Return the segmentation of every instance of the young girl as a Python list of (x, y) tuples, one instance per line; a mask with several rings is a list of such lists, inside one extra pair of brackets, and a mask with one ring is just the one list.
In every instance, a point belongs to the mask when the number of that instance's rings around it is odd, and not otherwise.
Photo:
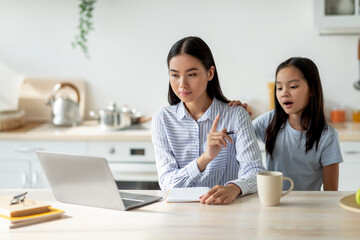
[[(316, 66), (310, 59), (298, 57), (294, 57), (287, 60), (279, 65), (276, 71), (275, 92), (274, 90), (275, 109), (260, 116), (253, 121), (254, 128), (258, 139), (265, 143), (266, 149), (266, 160), (267, 170), (283, 171), (283, 175), (294, 179), (294, 190), (320, 190), (322, 183), (324, 190), (338, 190), (339, 163), (343, 161), (340, 150), (338, 136), (336, 130), (328, 124), (325, 119), (324, 112), (323, 93), (318, 70)], [(288, 182), (284, 182), (284, 189), (289, 189)]]
[[(154, 145), (160, 188), (169, 189), (176, 187), (186, 187), (207, 186), (213, 188), (201, 198), (201, 203), (212, 204), (227, 204), (233, 202), (237, 196), (256, 192), (256, 173), (264, 170), (261, 159), (261, 155), (249, 115), (243, 107), (231, 107), (227, 105), (228, 101), (222, 93), (214, 60), (211, 51), (204, 41), (197, 37), (186, 37), (175, 43), (170, 50), (167, 60), (169, 72), (169, 85), (168, 98), (170, 106), (163, 107), (154, 114), (152, 122), (152, 140)], [(234, 134), (227, 133), (227, 130), (236, 130)]]

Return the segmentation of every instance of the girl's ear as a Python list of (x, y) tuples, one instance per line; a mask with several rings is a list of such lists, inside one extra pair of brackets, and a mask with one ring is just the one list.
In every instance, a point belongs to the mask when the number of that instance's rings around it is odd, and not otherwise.
[(211, 81), (214, 77), (215, 69), (214, 65), (213, 67), (212, 65), (208, 71), (208, 81)]

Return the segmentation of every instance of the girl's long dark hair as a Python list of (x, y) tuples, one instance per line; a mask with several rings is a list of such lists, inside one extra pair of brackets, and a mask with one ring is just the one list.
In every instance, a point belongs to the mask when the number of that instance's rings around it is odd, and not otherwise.
[[(279, 71), (287, 67), (292, 66), (300, 70), (307, 82), (309, 90), (309, 101), (301, 116), (301, 127), (306, 130), (306, 148), (305, 153), (311, 149), (315, 143), (316, 149), (317, 149), (323, 130), (327, 128), (327, 123), (325, 119), (324, 111), (323, 92), (318, 69), (314, 62), (309, 59), (300, 57), (295, 57), (287, 60), (280, 64), (276, 70), (275, 81)], [(275, 87), (274, 91), (275, 113), (273, 118), (266, 130), (266, 151), (271, 155), (272, 155), (278, 133), (288, 119), (288, 116), (279, 103), (276, 96), (276, 85)]]
[[(186, 37), (176, 42), (172, 47), (169, 52), (167, 59), (167, 64), (169, 69), (169, 63), (172, 58), (178, 55), (183, 54), (188, 54), (196, 58), (201, 61), (206, 70), (208, 71), (213, 65), (215, 69), (214, 76), (212, 80), (208, 82), (207, 87), (207, 93), (212, 100), (214, 97), (221, 101), (225, 102), (229, 102), (227, 98), (223, 94), (220, 85), (214, 59), (210, 49), (208, 46), (201, 38), (197, 37), (189, 36), (191, 37)], [(170, 83), (169, 84), (168, 97), (168, 101), (170, 105), (175, 105), (181, 101), (172, 90)]]

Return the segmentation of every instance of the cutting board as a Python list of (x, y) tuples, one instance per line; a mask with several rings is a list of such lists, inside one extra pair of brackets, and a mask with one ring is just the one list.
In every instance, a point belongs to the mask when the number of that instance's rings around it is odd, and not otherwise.
[[(85, 114), (86, 90), (85, 82), (81, 79), (73, 78), (35, 78), (27, 77), (22, 79), (20, 86), (18, 104), (18, 108), (26, 110), (25, 119), (26, 122), (46, 122), (51, 121), (51, 106), (44, 104), (53, 91), (53, 87), (60, 82), (68, 82), (73, 84), (79, 91), (80, 95), (79, 112), (81, 117), (84, 118)], [(58, 96), (65, 95), (73, 99), (76, 99), (76, 95), (74, 90), (70, 88), (66, 87), (61, 89), (57, 94)]]
[(356, 202), (355, 198), (355, 194), (351, 194), (351, 195), (346, 196), (341, 199), (340, 200), (339, 205), (340, 203), (340, 206), (346, 209), (351, 211), (360, 213), (360, 207)]

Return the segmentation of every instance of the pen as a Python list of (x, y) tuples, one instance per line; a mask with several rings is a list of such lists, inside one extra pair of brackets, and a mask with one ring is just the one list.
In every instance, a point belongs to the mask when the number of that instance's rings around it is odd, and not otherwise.
[(23, 192), (25, 193), (18, 194), (14, 196), (13, 195), (13, 199), (10, 201), (10, 205), (11, 205), (23, 202), (27, 193), (28, 192)]
[(238, 133), (238, 130), (234, 130), (226, 132), (227, 135), (234, 134)]

